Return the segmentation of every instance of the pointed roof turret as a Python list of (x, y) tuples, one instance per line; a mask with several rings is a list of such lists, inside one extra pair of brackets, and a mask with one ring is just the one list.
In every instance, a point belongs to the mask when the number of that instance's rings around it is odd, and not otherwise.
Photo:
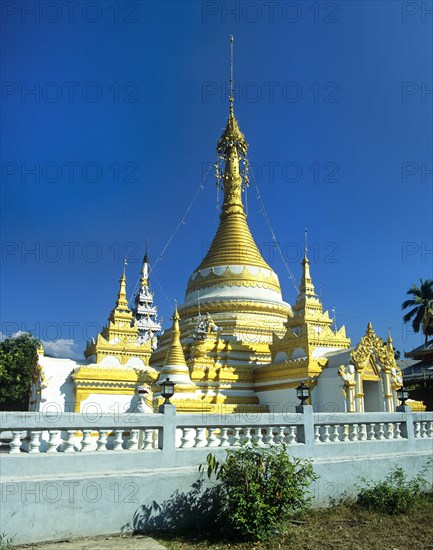
[(180, 317), (176, 306), (172, 317), (173, 323), (171, 331), (171, 342), (169, 346), (164, 364), (160, 372), (158, 383), (159, 384), (168, 377), (175, 383), (175, 392), (181, 392), (181, 398), (195, 399), (195, 392), (196, 386), (191, 380), (188, 366), (187, 366), (182, 346), (180, 340), (180, 332), (179, 323)]
[(180, 332), (179, 323), (180, 317), (178, 311), (176, 306), (172, 319), (173, 320), (172, 331), (172, 338), (171, 343), (169, 347), (164, 365), (164, 367), (169, 366), (184, 367), (187, 369), (185, 358), (182, 347), (180, 341)]
[(118, 295), (117, 301), (114, 309), (112, 315), (117, 311), (120, 312), (126, 311), (130, 311), (129, 309), (126, 291), (126, 268), (127, 262), (125, 257), (124, 262), (124, 266), (122, 275), (119, 281), (120, 285)]

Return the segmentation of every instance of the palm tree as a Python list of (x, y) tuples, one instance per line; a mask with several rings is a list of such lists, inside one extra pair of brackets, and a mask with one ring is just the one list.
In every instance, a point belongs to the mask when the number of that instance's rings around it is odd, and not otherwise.
[(428, 338), (429, 335), (433, 335), (433, 280), (424, 280), (420, 279), (420, 286), (413, 284), (411, 288), (406, 293), (414, 297), (403, 302), (402, 309), (413, 308), (403, 316), (403, 320), (406, 324), (412, 319), (412, 326), (415, 333), (419, 333), (420, 327), (425, 337), (425, 342), (424, 346), (426, 347)]

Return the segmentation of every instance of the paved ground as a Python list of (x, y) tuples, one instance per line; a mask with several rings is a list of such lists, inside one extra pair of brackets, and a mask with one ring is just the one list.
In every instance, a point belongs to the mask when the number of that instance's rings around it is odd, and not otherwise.
[(43, 543), (31, 545), (15, 546), (10, 548), (33, 550), (163, 550), (166, 548), (149, 537), (139, 536), (115, 536), (77, 539), (73, 541), (65, 541), (50, 543)]

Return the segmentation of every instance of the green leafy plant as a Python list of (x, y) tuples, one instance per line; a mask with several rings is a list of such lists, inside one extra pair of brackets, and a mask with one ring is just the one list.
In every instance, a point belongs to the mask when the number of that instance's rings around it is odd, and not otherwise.
[(274, 534), (277, 528), (281, 528), (282, 522), (294, 511), (304, 510), (309, 507), (313, 496), (307, 489), (317, 477), (310, 461), (292, 458), (288, 455), (285, 444), (263, 448), (247, 446), (234, 450), (227, 450), (226, 461), (219, 462), (213, 454), (207, 456), (207, 472), (209, 479), (213, 474), (221, 483), (221, 520), (237, 534), (247, 539), (263, 540)]
[(362, 507), (372, 511), (390, 514), (400, 514), (406, 512), (412, 508), (422, 493), (426, 491), (428, 483), (424, 476), (431, 463), (428, 463), (426, 467), (413, 479), (409, 479), (401, 467), (396, 467), (387, 475), (383, 481), (373, 483), (362, 478), (365, 487), (361, 488), (357, 498), (357, 503)]

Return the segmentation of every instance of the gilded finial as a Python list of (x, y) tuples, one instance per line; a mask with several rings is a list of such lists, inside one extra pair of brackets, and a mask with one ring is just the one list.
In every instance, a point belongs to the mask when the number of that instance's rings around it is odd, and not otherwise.
[(234, 39), (233, 35), (230, 35), (230, 78), (229, 82), (230, 90), (229, 98), (230, 106), (230, 114), (234, 116), (234, 105), (233, 84), (233, 63), (234, 51), (233, 47), (234, 43)]
[(125, 279), (126, 275), (126, 266), (128, 265), (127, 262), (127, 258), (125, 255), (123, 265), (123, 275), (122, 275)]

